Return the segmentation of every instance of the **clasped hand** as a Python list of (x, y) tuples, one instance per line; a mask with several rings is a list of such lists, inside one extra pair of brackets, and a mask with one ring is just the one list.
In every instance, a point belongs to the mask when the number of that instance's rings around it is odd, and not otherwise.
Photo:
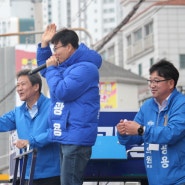
[(119, 134), (124, 135), (137, 135), (138, 133), (138, 131), (137, 131), (140, 126), (137, 122), (133, 121), (130, 121), (121, 119), (119, 123), (116, 125), (117, 128), (117, 132), (118, 130)]

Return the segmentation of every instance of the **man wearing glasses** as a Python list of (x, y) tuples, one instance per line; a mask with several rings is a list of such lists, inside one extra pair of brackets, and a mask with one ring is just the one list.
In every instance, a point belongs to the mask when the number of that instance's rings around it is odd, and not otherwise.
[(119, 142), (124, 145), (140, 144), (144, 143), (144, 153), (145, 151), (144, 159), (149, 185), (185, 185), (185, 113), (185, 96), (179, 92), (177, 90), (176, 86), (178, 81), (179, 75), (178, 71), (173, 64), (166, 60), (162, 59), (157, 63), (152, 66), (149, 71), (150, 77), (148, 81), (151, 92), (153, 97), (145, 101), (136, 115), (133, 121), (122, 120), (117, 124), (118, 136)]
[[(102, 61), (101, 56), (95, 51), (89, 48), (84, 44), (79, 42), (78, 36), (72, 29), (63, 29), (57, 32), (56, 31), (56, 24), (51, 24), (46, 29), (42, 36), (42, 40), (38, 47), (37, 54), (37, 59), (38, 65), (46, 64), (47, 68), (42, 70), (41, 73), (46, 79), (50, 92), (52, 103), (50, 110), (49, 120), (50, 128), (50, 134), (48, 139), (51, 141), (60, 143), (60, 147), (61, 185), (83, 185), (83, 176), (86, 165), (91, 156), (92, 147), (95, 143), (97, 135), (97, 130), (99, 115), (100, 104), (99, 85), (99, 71)], [(50, 48), (50, 43), (54, 44), (53, 53)]]

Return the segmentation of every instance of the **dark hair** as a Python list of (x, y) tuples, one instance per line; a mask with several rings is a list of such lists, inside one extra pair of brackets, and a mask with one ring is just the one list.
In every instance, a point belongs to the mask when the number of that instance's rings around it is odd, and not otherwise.
[(172, 63), (164, 59), (162, 59), (153, 65), (151, 67), (149, 70), (150, 74), (151, 74), (156, 71), (157, 72), (159, 76), (164, 77), (166, 79), (173, 79), (174, 81), (174, 87), (175, 87), (178, 81), (179, 76), (179, 72), (178, 71)]
[(51, 38), (51, 43), (54, 44), (58, 44), (58, 42), (60, 42), (65, 46), (70, 43), (75, 49), (77, 49), (79, 45), (79, 43), (78, 45), (79, 40), (78, 36), (75, 31), (68, 29), (63, 29), (59, 31), (53, 36), (52, 40)]
[(28, 69), (22, 69), (24, 70), (20, 70), (17, 74), (16, 77), (17, 75), (17, 79), (21, 76), (28, 76), (29, 79), (32, 85), (32, 86), (36, 84), (39, 84), (39, 93), (41, 93), (42, 85), (42, 81), (40, 75), (37, 73), (31, 74), (30, 76), (29, 72), (32, 70)]

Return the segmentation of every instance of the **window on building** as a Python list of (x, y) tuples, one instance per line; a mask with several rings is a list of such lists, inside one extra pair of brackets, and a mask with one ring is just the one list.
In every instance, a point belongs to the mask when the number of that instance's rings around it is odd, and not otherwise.
[(115, 55), (114, 57), (115, 51), (114, 50), (114, 46), (112, 46), (108, 48), (108, 60), (110, 63), (114, 63), (115, 61)]
[(48, 20), (49, 23), (52, 23), (52, 21), (50, 17)]
[(138, 67), (138, 73), (141, 77), (142, 75), (142, 64), (139, 64)]
[(136, 42), (142, 39), (142, 29), (141, 28), (139, 29), (138, 30), (134, 32), (134, 41)]
[(110, 22), (115, 22), (115, 19), (114, 18), (110, 18), (109, 21)]
[(150, 68), (154, 63), (154, 59), (152, 58), (150, 58)]
[(153, 22), (151, 22), (147, 24), (144, 26), (145, 34), (145, 36), (147, 36), (151, 34), (152, 32), (153, 34)]
[(127, 38), (127, 46), (131, 46), (132, 42), (131, 41), (131, 35), (128, 35)]
[(107, 60), (106, 53), (104, 50), (101, 54), (102, 59), (106, 61)]
[(114, 8), (111, 8), (108, 10), (109, 12), (110, 13), (114, 12)]
[(185, 54), (180, 54), (179, 59), (180, 63), (180, 67), (181, 69), (185, 69)]

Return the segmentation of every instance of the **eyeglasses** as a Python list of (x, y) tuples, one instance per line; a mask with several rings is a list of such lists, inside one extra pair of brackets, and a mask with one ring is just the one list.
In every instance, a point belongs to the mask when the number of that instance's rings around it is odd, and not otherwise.
[(54, 53), (55, 52), (58, 51), (56, 50), (62, 47), (66, 47), (63, 45), (56, 47), (53, 48)]
[(151, 84), (156, 85), (161, 82), (171, 80), (169, 79), (164, 79), (162, 80), (147, 80), (148, 84), (151, 85)]

